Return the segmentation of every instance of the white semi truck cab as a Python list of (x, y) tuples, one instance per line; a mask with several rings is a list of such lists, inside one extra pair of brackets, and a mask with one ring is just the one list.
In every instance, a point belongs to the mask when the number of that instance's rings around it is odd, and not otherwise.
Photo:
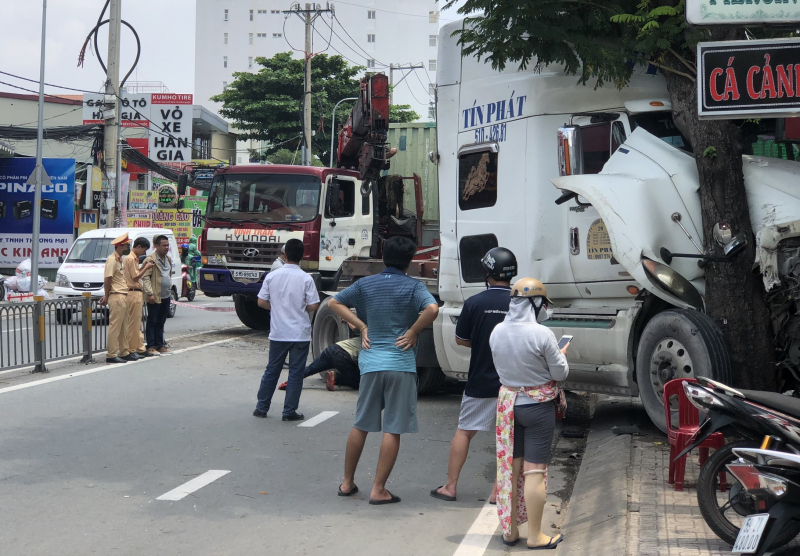
[[(480, 259), (491, 247), (502, 246), (513, 250), (519, 262), (519, 277), (531, 276), (544, 282), (556, 308), (548, 324), (557, 335), (574, 335), (568, 355), (571, 370), (567, 388), (623, 395), (640, 395), (651, 419), (664, 429), (663, 386), (670, 379), (700, 375), (730, 381), (730, 361), (720, 328), (703, 310), (704, 276), (696, 259), (670, 257), (671, 253), (699, 253), (703, 246), (698, 176), (690, 145), (673, 124), (664, 78), (641, 70), (625, 88), (581, 86), (576, 75), (566, 75), (561, 67), (531, 65), (521, 72), (512, 63), (502, 72), (473, 57), (462, 58), (457, 38), (450, 36), (464, 23), (456, 22), (442, 27), (437, 78), (438, 163), (441, 249), (438, 270), (438, 293), (442, 306), (433, 334), (439, 364), (446, 375), (465, 380), (470, 351), (455, 344), (455, 326), (465, 300), (485, 288)], [(767, 288), (798, 283), (800, 256), (800, 191), (797, 187), (800, 163), (745, 156), (744, 172), (755, 235), (759, 238), (759, 260)], [(751, 231), (726, 229), (723, 222), (714, 235), (730, 256), (737, 256), (739, 241), (748, 241)], [(786, 328), (797, 344), (794, 365), (800, 364), (800, 323), (794, 315)]]

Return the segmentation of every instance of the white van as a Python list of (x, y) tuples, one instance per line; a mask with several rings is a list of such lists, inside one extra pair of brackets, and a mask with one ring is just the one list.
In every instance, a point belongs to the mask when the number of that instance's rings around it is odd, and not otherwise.
[[(153, 252), (153, 238), (161, 234), (168, 238), (170, 247), (169, 255), (172, 260), (173, 273), (171, 282), (173, 299), (177, 300), (181, 285), (181, 270), (180, 253), (172, 230), (157, 228), (111, 228), (87, 231), (78, 237), (58, 270), (53, 294), (56, 299), (82, 295), (86, 291), (95, 296), (104, 295), (103, 287), (105, 262), (114, 249), (110, 241), (127, 232), (131, 246), (137, 237), (146, 237), (151, 244), (148, 254)], [(176, 304), (170, 304), (169, 317), (173, 317), (176, 310)]]

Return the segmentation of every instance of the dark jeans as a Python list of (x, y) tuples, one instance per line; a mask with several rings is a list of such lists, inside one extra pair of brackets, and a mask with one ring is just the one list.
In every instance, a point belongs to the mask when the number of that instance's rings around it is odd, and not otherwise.
[(261, 380), (261, 384), (257, 396), (258, 401), (256, 410), (267, 412), (270, 407), (272, 397), (277, 386), (281, 371), (287, 356), (289, 357), (289, 375), (283, 410), (283, 416), (291, 415), (297, 410), (302, 389), (305, 365), (308, 355), (310, 342), (290, 342), (270, 341), (269, 356), (268, 364)]
[(171, 297), (162, 299), (159, 304), (152, 304), (146, 303), (147, 307), (146, 337), (147, 349), (153, 348), (158, 349), (165, 345), (164, 334), (164, 326), (168, 316)]
[(305, 368), (304, 378), (332, 369), (338, 371), (343, 384), (358, 382), (360, 371), (357, 363), (353, 361), (349, 354), (343, 349), (336, 345), (331, 345), (324, 350), (317, 359)]

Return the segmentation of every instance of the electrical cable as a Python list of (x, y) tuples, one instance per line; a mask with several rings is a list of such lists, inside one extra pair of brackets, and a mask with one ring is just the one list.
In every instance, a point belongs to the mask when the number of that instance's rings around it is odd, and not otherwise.
[[(374, 58), (372, 54), (369, 53), (359, 45), (357, 41), (352, 37), (338, 18), (334, 12), (333, 18), (338, 24), (339, 22), (340, 27), (344, 32), (358, 48), (368, 56), (375, 62), (380, 65), (387, 67), (389, 67), (388, 65)], [(323, 23), (327, 23), (323, 19)], [(332, 25), (331, 30), (333, 31)]]
[[(60, 117), (71, 113), (83, 109), (83, 105), (73, 109), (66, 112), (43, 119), (42, 121), (46, 121)], [(16, 126), (21, 127), (33, 124), (38, 123), (38, 119), (37, 121), (28, 122), (21, 124), (16, 124)]]
[[(93, 38), (93, 42), (98, 61), (106, 74), (108, 70), (103, 62), (99, 49), (98, 42), (98, 31), (101, 26), (109, 22), (111, 20), (102, 20), (106, 10), (110, 4), (110, 0), (107, 0), (101, 12), (97, 23), (87, 36), (78, 58), (78, 66), (82, 68), (85, 57), (85, 51), (89, 40)], [(133, 26), (126, 21), (120, 19), (120, 22), (128, 27), (134, 35), (137, 45), (137, 52), (136, 57), (131, 67), (119, 84), (120, 90), (128, 78), (133, 72), (138, 64), (141, 53), (141, 41), (138, 34)]]
[[(37, 91), (16, 85), (2, 81), (0, 81), (0, 84), (6, 85), (11, 87), (38, 95), (40, 91)], [(66, 101), (72, 104), (76, 102), (81, 102), (76, 100), (49, 94), (44, 92), (44, 96), (52, 98), (55, 98)]]
[[(372, 6), (367, 6), (339, 0), (337, 0), (337, 4), (342, 4), (365, 8), (365, 9), (378, 11), (395, 15), (405, 15), (415, 17), (429, 18), (431, 15), (425, 15), (406, 13), (398, 12), (376, 8)], [(454, 21), (458, 21), (455, 19), (451, 19), (439, 18), (443, 21), (451, 22)]]
[[(326, 47), (322, 50), (318, 52), (314, 52), (313, 56), (314, 55), (316, 55), (321, 54), (327, 51), (331, 46), (331, 42), (333, 34), (333, 29), (331, 26), (331, 31)], [(313, 44), (313, 34), (312, 37), (312, 52), (314, 51)], [(312, 23), (312, 28), (315, 32), (316, 31), (315, 27)]]
[[(103, 94), (97, 91), (92, 91), (81, 89), (57, 85), (45, 82), (44, 85), (50, 87), (84, 93), (93, 94)], [(0, 70), (0, 74), (6, 75), (12, 77), (25, 81), (39, 84), (39, 80), (24, 77)]]
[[(341, 52), (331, 45), (330, 44), (330, 48), (333, 50), (340, 56), (352, 64), (357, 67), (363, 67), (363, 64), (354, 61), (343, 54)], [(314, 30), (320, 37), (324, 39), (324, 38), (315, 28)]]
[(434, 97), (430, 92), (430, 90), (428, 86), (427, 89), (419, 76), (415, 70), (411, 70), (414, 71), (414, 74), (421, 85), (431, 99), (434, 99)]
[(425, 103), (419, 100), (413, 92), (407, 80), (405, 81), (407, 88), (417, 103), (422, 104), (424, 105)]
[[(368, 54), (365, 56), (356, 50), (344, 39), (334, 30), (332, 26), (328, 26), (332, 29), (332, 34), (338, 38), (342, 43), (345, 46), (351, 50), (356, 56), (364, 58), (369, 62), (370, 61), (374, 62), (377, 66), (388, 67), (388, 65), (378, 61), (373, 58)], [(323, 23), (328, 24), (323, 19)]]
[[(286, 32), (286, 23), (288, 19), (292, 14), (290, 13), (286, 13), (284, 18), (283, 27), (283, 37), (285, 41), (292, 49), (296, 51), (305, 53), (305, 51), (300, 49), (295, 48), (289, 41)], [(300, 8), (300, 4), (298, 2), (294, 2), (290, 7), (288, 11), (292, 11)]]

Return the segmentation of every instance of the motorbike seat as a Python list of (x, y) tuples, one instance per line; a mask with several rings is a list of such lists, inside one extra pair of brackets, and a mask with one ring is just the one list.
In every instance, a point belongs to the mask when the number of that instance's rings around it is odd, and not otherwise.
[(745, 390), (738, 390), (744, 395), (746, 399), (756, 403), (800, 419), (800, 399), (785, 395), (773, 392)]

